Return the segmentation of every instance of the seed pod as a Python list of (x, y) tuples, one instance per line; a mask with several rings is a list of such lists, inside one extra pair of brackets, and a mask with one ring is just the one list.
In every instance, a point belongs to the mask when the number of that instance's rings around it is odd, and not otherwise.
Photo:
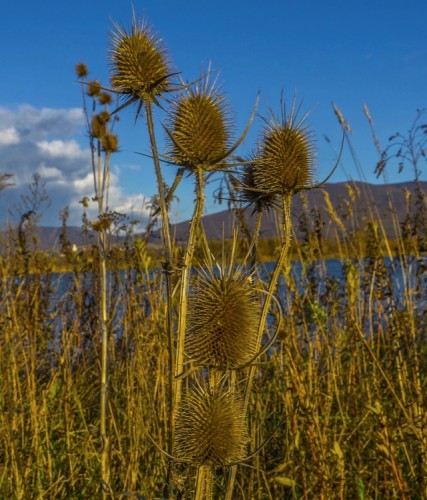
[(169, 72), (166, 54), (161, 39), (151, 32), (150, 28), (142, 21), (139, 25), (134, 18), (130, 33), (116, 25), (116, 31), (112, 35), (112, 46), (110, 50), (111, 75), (110, 81), (115, 91), (129, 98), (137, 98), (143, 101), (152, 101), (167, 89)]
[(314, 148), (310, 132), (301, 122), (295, 124), (295, 117), (292, 115), (285, 120), (279, 121), (274, 117), (268, 122), (264, 130), (259, 157), (259, 161), (255, 165), (253, 174), (256, 184), (260, 190), (267, 193), (281, 195), (298, 192), (308, 186), (312, 180), (314, 161)]
[(102, 143), (101, 141), (103, 151), (113, 153), (118, 151), (118, 139), (117, 135), (111, 133), (107, 133), (102, 139)]
[(99, 103), (102, 105), (106, 105), (111, 104), (112, 100), (112, 99), (111, 95), (105, 92), (101, 92), (98, 97)]
[(168, 119), (169, 145), (170, 154), (176, 163), (193, 170), (200, 166), (206, 170), (222, 168), (219, 164), (225, 159), (229, 145), (230, 132), (229, 111), (227, 103), (219, 90), (211, 89), (206, 85), (202, 88), (198, 87), (188, 90), (177, 98), (172, 106), (170, 115)]
[(79, 78), (84, 78), (88, 75), (88, 71), (87, 66), (83, 63), (78, 63), (75, 68), (76, 74)]
[(99, 81), (98, 80), (94, 80), (88, 83), (87, 91), (87, 94), (92, 97), (98, 97), (101, 91), (101, 85)]
[(237, 184), (236, 188), (240, 193), (239, 200), (242, 202), (254, 207), (254, 211), (265, 209), (268, 210), (275, 204), (276, 195), (262, 191), (258, 185), (257, 180), (254, 174), (257, 159), (253, 156), (252, 162), (245, 165), (243, 172)]
[(102, 115), (95, 115), (92, 117), (91, 128), (91, 132), (93, 136), (99, 139), (101, 139), (105, 136), (106, 132), (106, 124), (105, 120), (100, 116)]
[(256, 352), (256, 343), (258, 320), (258, 304), (251, 283), (237, 270), (227, 274), (221, 272), (217, 277), (213, 272), (207, 274), (201, 273), (194, 285), (189, 297), (188, 310), (188, 329), (186, 337), (186, 352), (198, 365), (227, 368), (237, 368), (251, 360)]
[(231, 390), (220, 389), (208, 390), (193, 388), (188, 390), (181, 400), (178, 411), (175, 429), (175, 438), (174, 449), (177, 457), (197, 465), (223, 466), (235, 462), (243, 461), (245, 455), (245, 450), (248, 440), (246, 424), (243, 411), (243, 403), (240, 394)]

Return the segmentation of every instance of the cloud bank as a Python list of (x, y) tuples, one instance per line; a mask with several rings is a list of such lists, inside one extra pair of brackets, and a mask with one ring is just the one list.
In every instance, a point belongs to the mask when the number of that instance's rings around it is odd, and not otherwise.
[[(85, 197), (92, 198), (94, 190), (90, 151), (88, 146), (81, 146), (85, 141), (85, 120), (82, 110), (78, 108), (65, 109), (37, 108), (27, 105), (13, 109), (0, 107), (0, 173), (13, 173), (11, 181), (15, 184), (0, 192), (0, 225), (18, 215), (20, 206), (21, 212), (26, 210), (22, 200), (29, 193), (28, 188), (35, 175), (39, 175), (49, 198), (49, 208), (45, 203), (45, 212), (41, 221), (42, 225), (60, 225), (59, 212), (68, 206), (70, 210), (69, 225), (79, 225), (83, 211), (82, 206), (78, 201)], [(129, 196), (120, 185), (120, 167), (114, 163), (114, 156), (110, 183), (109, 206), (112, 210), (130, 215), (137, 214), (139, 219), (147, 215), (143, 194)], [(96, 217), (95, 204), (91, 203), (88, 210), (90, 217)]]

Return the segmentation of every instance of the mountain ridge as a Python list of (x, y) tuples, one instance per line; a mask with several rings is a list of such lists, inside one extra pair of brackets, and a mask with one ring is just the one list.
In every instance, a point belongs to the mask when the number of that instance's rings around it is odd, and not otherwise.
[[(347, 230), (363, 230), (366, 223), (366, 218), (373, 214), (375, 219), (380, 220), (388, 238), (395, 238), (395, 221), (392, 216), (392, 210), (400, 223), (405, 218), (409, 196), (415, 196), (416, 182), (406, 182), (391, 184), (373, 184), (357, 181), (328, 183), (318, 189), (297, 194), (293, 199), (292, 210), (293, 226), (297, 237), (301, 235), (299, 228), (305, 204), (307, 214), (311, 214), (313, 218), (318, 217), (322, 225), (325, 239), (332, 235), (337, 226), (336, 222), (329, 212), (327, 198)], [(221, 239), (223, 235), (227, 238), (232, 237), (234, 224), (237, 214), (235, 210), (224, 210), (204, 215), (203, 220), (204, 229), (209, 240)], [(42, 250), (60, 252), (62, 227), (41, 226), (36, 228), (36, 233), (38, 237), (38, 247)], [(67, 238), (70, 244), (79, 247), (95, 244), (97, 240), (96, 235), (93, 231), (84, 231), (80, 228), (75, 226), (67, 226)], [(276, 236), (277, 216), (273, 211), (263, 217), (260, 235), (261, 239)], [(179, 243), (185, 241), (188, 233), (190, 220), (171, 225), (171, 233)], [(254, 228), (255, 220), (250, 207), (244, 211), (245, 222), (250, 230)], [(160, 243), (161, 229), (156, 229), (150, 236), (150, 243)], [(419, 185), (424, 195), (424, 203), (427, 203), (427, 181), (420, 181)]]

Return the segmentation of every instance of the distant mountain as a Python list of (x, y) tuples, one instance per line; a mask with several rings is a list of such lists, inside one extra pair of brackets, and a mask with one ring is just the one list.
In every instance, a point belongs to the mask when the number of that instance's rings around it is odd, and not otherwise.
[[(404, 220), (406, 212), (407, 194), (414, 195), (415, 183), (411, 182), (383, 185), (377, 185), (354, 181), (342, 183), (327, 183), (322, 188), (295, 195), (292, 205), (292, 217), (297, 236), (301, 233), (298, 231), (303, 211), (303, 200), (305, 199), (308, 213), (313, 210), (318, 211), (326, 239), (336, 226), (336, 224), (329, 214), (325, 197), (329, 197), (331, 205), (342, 220), (347, 230), (356, 230), (363, 229), (369, 216), (381, 221), (389, 238), (395, 238), (395, 229), (392, 214), (400, 221)], [(208, 239), (220, 239), (223, 235), (228, 239), (232, 234), (236, 213), (228, 210), (204, 216), (203, 223)], [(273, 212), (264, 216), (260, 236), (265, 237), (271, 237), (277, 235), (277, 214)], [(172, 233), (178, 241), (184, 241), (187, 237), (189, 226), (189, 221), (172, 225)], [(245, 220), (251, 230), (255, 227), (255, 220), (251, 208), (246, 208), (245, 213)], [(427, 182), (421, 182), (420, 185), (427, 199)], [(157, 231), (154, 236), (159, 238), (161, 232)]]
[[(372, 215), (375, 219), (380, 219), (389, 238), (395, 238), (394, 218), (396, 215), (399, 221), (403, 221), (406, 213), (407, 197), (414, 194), (415, 183), (411, 182), (383, 185), (377, 185), (359, 182), (347, 182), (345, 183), (329, 183), (319, 189), (296, 195), (293, 200), (292, 211), (293, 222), (297, 237), (300, 233), (298, 230), (303, 212), (303, 200), (306, 200), (306, 210), (309, 214), (313, 210), (318, 213), (323, 227), (325, 238), (333, 234), (336, 224), (329, 214), (325, 197), (329, 197), (330, 203), (343, 222), (347, 230), (363, 229), (366, 223), (366, 217)], [(203, 216), (203, 223), (208, 239), (220, 239), (223, 235), (227, 238), (231, 237), (236, 217), (235, 211), (224, 211)], [(37, 232), (40, 250), (61, 251), (60, 236), (62, 229), (58, 227), (38, 227)], [(70, 243), (79, 247), (93, 244), (97, 242), (96, 232), (83, 233), (82, 228), (70, 226), (67, 230), (67, 237)], [(277, 213), (271, 212), (264, 216), (261, 231), (261, 237), (271, 237), (277, 235)], [(172, 225), (172, 233), (177, 241), (185, 241), (187, 237), (189, 228), (189, 221)], [(252, 208), (247, 208), (244, 213), (246, 222), (249, 228), (253, 230), (255, 223), (255, 217), (251, 213)], [(152, 233), (150, 241), (155, 244), (160, 241), (160, 229)], [(427, 182), (421, 182), (420, 185), (427, 199)]]

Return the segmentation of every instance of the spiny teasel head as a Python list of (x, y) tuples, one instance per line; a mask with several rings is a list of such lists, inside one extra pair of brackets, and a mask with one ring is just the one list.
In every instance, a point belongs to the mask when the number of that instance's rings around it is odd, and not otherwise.
[(297, 122), (293, 109), (288, 117), (284, 114), (280, 120), (272, 113), (269, 119), (265, 120), (266, 124), (263, 133), (258, 156), (258, 160), (255, 164), (253, 172), (255, 183), (262, 192), (279, 195), (292, 194), (308, 187), (312, 181), (314, 164), (314, 145), (310, 131), (304, 123), (305, 117)]
[(107, 105), (112, 103), (112, 95), (106, 92), (101, 92), (98, 97), (98, 100), (101, 105)]
[(172, 104), (167, 126), (169, 149), (169, 154), (175, 163), (191, 170), (201, 167), (206, 170), (222, 169), (230, 146), (231, 127), (229, 105), (223, 95), (218, 88), (211, 87), (206, 80), (203, 85), (188, 89), (181, 93)]
[(235, 390), (218, 388), (213, 389), (191, 388), (184, 395), (179, 405), (175, 428), (175, 441), (174, 445), (175, 455), (180, 459), (198, 466), (203, 465), (222, 466), (244, 460), (246, 447), (248, 440), (247, 430), (244, 416), (242, 396)]
[(235, 369), (251, 361), (256, 353), (256, 349), (258, 318), (258, 301), (251, 280), (243, 272), (241, 268), (229, 271), (220, 270), (219, 275), (212, 271), (201, 270), (196, 278), (189, 296), (187, 322), (188, 328), (186, 338), (186, 353), (197, 365)]
[(102, 150), (109, 153), (114, 153), (118, 151), (118, 139), (117, 135), (111, 133), (111, 132), (107, 132), (102, 138), (101, 142)]
[(134, 15), (131, 28), (129, 32), (115, 24), (115, 30), (112, 34), (112, 44), (109, 55), (111, 70), (110, 82), (116, 92), (129, 99), (137, 99), (142, 102), (155, 101), (157, 97), (168, 89), (169, 77), (169, 62), (161, 39), (153, 33), (145, 21), (137, 21)]
[(93, 115), (91, 123), (91, 132), (92, 136), (101, 139), (104, 137), (107, 132), (107, 124), (110, 119), (110, 114), (106, 111), (102, 111), (101, 113)]
[(93, 97), (95, 98), (99, 96), (101, 92), (101, 83), (97, 80), (93, 80), (88, 83), (87, 88), (87, 92), (88, 96)]
[(78, 63), (75, 68), (76, 73), (77, 77), (82, 78), (86, 78), (88, 74), (88, 70), (86, 64), (82, 63)]
[(235, 182), (235, 187), (239, 194), (239, 201), (244, 204), (253, 208), (253, 212), (265, 210), (268, 210), (275, 205), (276, 198), (276, 194), (263, 191), (258, 185), (254, 173), (256, 166), (257, 159), (256, 155), (251, 155), (250, 159), (245, 162), (242, 173)]

